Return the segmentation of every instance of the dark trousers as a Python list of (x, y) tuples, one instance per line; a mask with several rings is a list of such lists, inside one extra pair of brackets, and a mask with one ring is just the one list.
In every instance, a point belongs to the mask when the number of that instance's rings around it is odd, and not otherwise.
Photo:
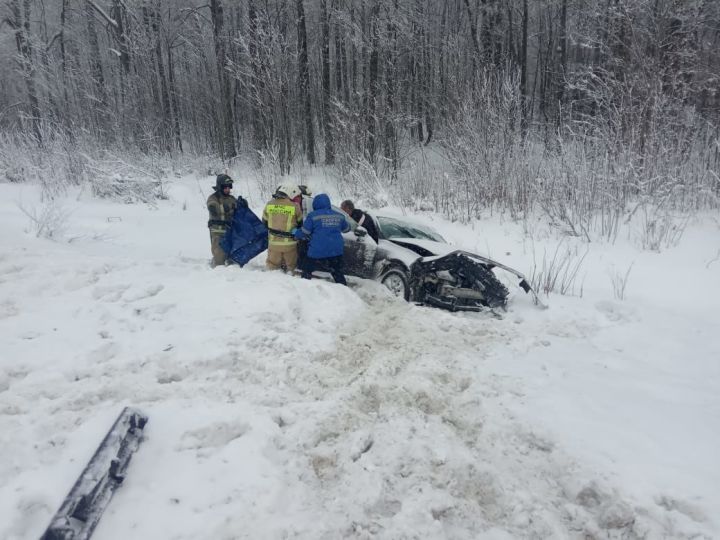
[(320, 259), (314, 259), (306, 256), (302, 263), (302, 277), (306, 279), (311, 279), (313, 271), (318, 270), (330, 272), (335, 282), (343, 285), (347, 285), (345, 277), (343, 273), (343, 256), (339, 256)]

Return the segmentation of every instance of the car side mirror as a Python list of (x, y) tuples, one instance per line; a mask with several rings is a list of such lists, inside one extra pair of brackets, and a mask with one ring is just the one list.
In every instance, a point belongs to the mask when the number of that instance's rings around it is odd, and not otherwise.
[(368, 234), (366, 229), (363, 226), (359, 226), (355, 228), (354, 233), (356, 237), (361, 238), (365, 237)]

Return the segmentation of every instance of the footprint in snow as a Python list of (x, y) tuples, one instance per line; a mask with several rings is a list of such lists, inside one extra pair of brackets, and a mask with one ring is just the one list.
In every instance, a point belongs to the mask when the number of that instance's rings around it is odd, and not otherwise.
[(137, 316), (141, 316), (149, 320), (158, 321), (162, 321), (165, 314), (177, 306), (174, 304), (157, 304), (142, 308), (134, 308), (133, 312)]
[(64, 291), (71, 292), (96, 284), (99, 280), (98, 274), (94, 272), (82, 272), (71, 277), (64, 283)]
[(149, 286), (142, 290), (138, 290), (134, 289), (126, 293), (128, 294), (123, 294), (123, 299), (128, 302), (134, 302), (148, 298), (154, 297), (164, 289), (164, 285), (157, 285)]
[(8, 318), (15, 316), (19, 314), (19, 309), (14, 301), (9, 300), (4, 302), (0, 303), (0, 319)]
[(158, 384), (168, 384), (181, 382), (186, 376), (177, 371), (166, 371), (157, 375), (157, 380)]
[(91, 365), (100, 364), (111, 360), (117, 356), (121, 350), (121, 346), (113, 341), (108, 343), (105, 343), (88, 353), (87, 358), (89, 364)]
[(618, 302), (608, 301), (600, 301), (595, 304), (596, 309), (606, 317), (610, 322), (631, 322), (635, 317), (635, 313), (633, 309)]
[(7, 275), (13, 275), (21, 273), (25, 269), (21, 266), (15, 265), (11, 265), (9, 266), (4, 266), (0, 268), (0, 277), (3, 277)]
[(702, 510), (697, 507), (692, 503), (665, 495), (661, 495), (654, 500), (658, 505), (670, 512), (676, 511), (686, 516), (696, 522), (707, 522), (707, 517)]
[(35, 530), (37, 523), (49, 520), (52, 514), (52, 510), (46, 496), (41, 494), (41, 490), (34, 490), (34, 492), (23, 495), (17, 504), (16, 507), (22, 518), (15, 521), (12, 527), (6, 530), (9, 534), (9, 538), (19, 538), (30, 537), (30, 533)]
[(222, 447), (239, 438), (246, 434), (250, 429), (249, 425), (243, 422), (237, 422), (229, 423), (221, 422), (197, 429), (188, 431), (181, 436), (181, 440), (177, 447), (178, 450), (213, 448), (217, 448)]
[(105, 302), (118, 302), (122, 297), (124, 292), (129, 289), (130, 285), (114, 285), (110, 286), (97, 286), (93, 289), (92, 296), (94, 300), (101, 300)]

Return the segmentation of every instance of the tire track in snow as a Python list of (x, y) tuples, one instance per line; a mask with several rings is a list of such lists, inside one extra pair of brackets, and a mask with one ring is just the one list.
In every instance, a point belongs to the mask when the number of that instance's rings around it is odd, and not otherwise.
[[(328, 522), (317, 537), (388, 538), (419, 538), (423, 537), (476, 538), (481, 531), (509, 538), (642, 538), (652, 533), (667, 534), (668, 530), (641, 510), (635, 510), (600, 480), (593, 479), (547, 438), (515, 419), (502, 403), (522, 391), (511, 382), (483, 370), (483, 360), (497, 347), (503, 347), (519, 337), (521, 329), (510, 320), (497, 320), (481, 314), (457, 314), (417, 307), (361, 289), (357, 291), (369, 305), (368, 313), (339, 332), (336, 351), (324, 353), (289, 372), (288, 385), (309, 401), (291, 404), (293, 423), (282, 426), (290, 453), (307, 455), (308, 479), (316, 484), (317, 508), (328, 508)], [(318, 401), (326, 404), (326, 414), (316, 414)]]
[[(19, 416), (5, 420), (25, 440), (41, 441), (34, 454), (51, 465), (58, 463), (60, 449), (66, 444), (62, 433), (75, 431), (87, 411), (97, 412), (129, 399), (139, 404), (202, 399), (217, 403), (238, 401), (250, 404), (256, 414), (265, 411), (280, 425), (273, 459), (291, 481), (304, 462), (308, 514), (327, 517), (298, 535), (305, 538), (424, 538), (429, 537), (476, 538), (481, 531), (496, 532), (514, 537), (553, 538), (637, 538), (647, 531), (667, 533), (643, 515), (630, 509), (610, 489), (577, 472), (576, 465), (547, 439), (515, 421), (502, 403), (521, 391), (509, 381), (483, 370), (483, 361), (497, 347), (506, 347), (517, 339), (521, 329), (508, 320), (499, 321), (482, 315), (464, 315), (417, 307), (387, 297), (370, 283), (355, 289), (368, 306), (361, 318), (341, 328), (334, 348), (313, 354), (309, 343), (284, 342), (278, 350), (278, 335), (294, 331), (293, 320), (283, 320), (280, 328), (271, 327), (272, 313), (253, 312), (249, 322), (265, 329), (248, 343), (230, 337), (227, 347), (195, 359), (153, 349), (164, 337), (153, 338), (141, 347), (132, 347), (133, 335), (178, 334), (163, 321), (172, 305), (164, 302), (161, 286), (129, 285), (138, 272), (153, 280), (158, 275), (131, 264), (104, 264), (75, 277), (71, 269), (57, 276), (46, 270), (48, 281), (64, 282), (67, 293), (98, 300), (77, 312), (101, 337), (77, 358), (77, 367), (67, 366), (41, 377), (8, 374), (9, 391), (0, 400), (0, 409)], [(184, 269), (163, 267), (167, 291), (172, 291), (171, 278)], [(35, 497), (51, 511), (49, 496)], [(11, 449), (21, 455), (21, 439)], [(9, 467), (3, 474), (10, 479), (16, 472)]]

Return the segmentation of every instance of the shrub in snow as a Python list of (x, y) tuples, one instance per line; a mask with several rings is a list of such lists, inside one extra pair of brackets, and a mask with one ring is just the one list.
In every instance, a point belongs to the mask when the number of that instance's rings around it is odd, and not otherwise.
[[(585, 117), (576, 113), (563, 119), (552, 132), (522, 127), (521, 104), (515, 72), (481, 76), (471, 92), (463, 96), (446, 129), (438, 131), (437, 140), (446, 163), (441, 170), (420, 172), (428, 175), (429, 181), (416, 180), (410, 183), (417, 198), (427, 198), (426, 185), (436, 202), (436, 208), (450, 218), (471, 221), (484, 209), (507, 211), (516, 219), (538, 209), (569, 234), (591, 240), (600, 239), (615, 242), (620, 226), (635, 212), (630, 209), (637, 204), (659, 213), (647, 220), (641, 244), (648, 250), (674, 244), (682, 234), (682, 224), (663, 213), (672, 210), (678, 218), (703, 208), (717, 208), (720, 203), (720, 177), (717, 173), (717, 156), (713, 149), (717, 144), (717, 134), (710, 125), (681, 102), (665, 99), (651, 100), (653, 123), (629, 120), (627, 114), (639, 113), (612, 106), (619, 96), (602, 94), (604, 90), (623, 93), (624, 89), (589, 89), (600, 103), (610, 104), (605, 114)], [(683, 137), (670, 136), (677, 129)]]
[(676, 217), (661, 207), (653, 206), (643, 208), (640, 219), (640, 226), (639, 241), (642, 248), (660, 252), (662, 248), (668, 248), (677, 246), (681, 239), (684, 233), (690, 218), (686, 215)]
[(89, 180), (93, 195), (102, 198), (110, 198), (130, 203), (140, 202), (149, 203), (159, 199), (166, 199), (165, 179), (167, 173), (158, 160), (151, 156), (138, 155), (125, 157), (106, 152), (97, 157), (86, 155)]
[(33, 232), (36, 237), (43, 237), (48, 239), (57, 240), (63, 236), (67, 228), (70, 213), (64, 209), (57, 199), (49, 199), (40, 205), (32, 207), (27, 207), (18, 202), (19, 209), (29, 218), (30, 222), (29, 230)]
[(613, 268), (609, 271), (614, 297), (617, 300), (625, 300), (626, 289), (629, 276), (634, 263), (631, 263), (624, 273), (620, 272)]
[(385, 187), (385, 183), (381, 177), (373, 164), (364, 157), (345, 156), (340, 169), (341, 174), (338, 183), (341, 192), (349, 194), (354, 199), (363, 200), (369, 208), (381, 208), (388, 205), (390, 197)]
[(557, 246), (552, 256), (548, 257), (547, 251), (543, 251), (542, 261), (538, 264), (533, 251), (533, 266), (530, 278), (530, 284), (535, 291), (548, 295), (553, 292), (563, 295), (577, 295), (582, 297), (583, 293), (582, 282), (578, 288), (577, 281), (580, 269), (589, 251), (587, 248), (581, 255), (577, 249), (572, 249), (561, 241)]
[[(254, 160), (254, 166), (252, 174), (258, 187), (260, 199), (265, 201), (271, 197), (275, 192), (278, 186), (283, 182), (282, 173), (283, 168), (276, 148), (272, 148), (256, 152)], [(237, 180), (230, 172), (227, 173)]]
[(170, 165), (171, 156), (160, 158), (151, 154), (134, 152), (121, 155), (99, 149), (97, 141), (79, 139), (77, 135), (71, 137), (63, 131), (52, 131), (43, 136), (43, 145), (39, 146), (33, 138), (25, 134), (0, 134), (0, 176), (12, 182), (32, 182), (41, 185), (43, 199), (52, 199), (64, 193), (68, 187), (90, 183), (93, 195), (105, 198), (112, 198), (130, 202), (150, 202), (154, 199), (166, 199), (165, 179), (173, 169)]

